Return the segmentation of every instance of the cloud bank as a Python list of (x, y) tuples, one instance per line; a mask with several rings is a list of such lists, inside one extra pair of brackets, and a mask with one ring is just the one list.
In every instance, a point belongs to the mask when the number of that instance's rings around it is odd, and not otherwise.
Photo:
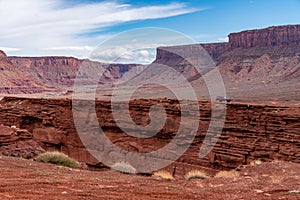
[[(13, 0), (1, 0), (0, 3), (0, 48), (8, 50), (8, 55), (26, 55), (30, 56), (49, 55), (63, 55), (81, 57), (86, 57), (94, 47), (108, 37), (108, 35), (95, 34), (95, 32), (100, 32), (106, 28), (127, 22), (138, 20), (154, 19), (175, 16), (195, 12), (195, 8), (187, 8), (185, 4), (179, 3), (172, 3), (165, 5), (135, 7), (134, 5), (124, 4), (109, 1), (93, 3), (82, 3), (70, 6), (64, 0)], [(142, 52), (142, 56), (146, 56), (147, 52)]]

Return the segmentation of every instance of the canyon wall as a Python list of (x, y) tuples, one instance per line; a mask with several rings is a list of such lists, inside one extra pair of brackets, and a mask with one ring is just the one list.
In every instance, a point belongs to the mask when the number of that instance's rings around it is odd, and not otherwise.
[[(227, 110), (226, 121), (221, 136), (211, 152), (205, 157), (200, 159), (198, 155), (210, 121), (211, 113), (211, 103), (204, 101), (199, 102), (200, 112), (200, 119), (198, 132), (193, 142), (187, 151), (168, 168), (173, 169), (176, 167), (176, 173), (182, 174), (187, 170), (198, 168), (205, 169), (209, 171), (234, 168), (241, 165), (248, 164), (252, 161), (259, 159), (265, 161), (276, 159), (300, 163), (300, 117), (299, 106), (254, 105), (233, 103), (227, 105)], [(91, 166), (104, 166), (90, 155), (82, 143), (76, 131), (72, 115), (72, 104), (70, 100), (41, 99), (33, 99), (6, 97), (0, 101), (0, 124), (25, 129), (32, 133), (34, 138), (43, 149), (48, 150), (56, 150), (64, 152), (74, 158)], [(111, 105), (109, 101), (97, 101), (96, 105), (97, 119), (108, 138), (116, 145), (121, 148), (130, 152), (148, 152), (156, 150), (162, 147), (171, 141), (176, 134), (182, 117), (188, 117), (195, 114), (191, 112), (181, 113), (177, 101), (170, 99), (159, 99), (157, 100), (135, 100), (130, 103), (130, 113), (132, 118), (137, 124), (146, 125), (149, 121), (148, 111), (153, 104), (160, 104), (166, 108), (168, 118), (164, 127), (153, 137), (144, 139), (131, 137), (122, 131), (116, 124), (111, 112)], [(82, 123), (88, 123), (92, 120), (86, 114), (82, 116)], [(107, 156), (113, 159), (115, 155), (113, 152), (107, 152)], [(119, 109), (126, 109), (125, 103), (119, 103)], [(189, 130), (189, 124), (183, 124), (186, 130)], [(182, 142), (178, 147), (185, 142), (187, 138), (182, 137)], [(83, 107), (87, 102), (81, 102)]]
[(274, 46), (279, 46), (300, 45), (300, 25), (289, 25), (287, 26), (277, 26), (269, 27), (264, 29), (250, 30), (244, 31), (237, 33), (233, 33), (229, 34), (229, 46), (231, 50), (237, 48), (249, 48), (257, 46), (263, 47)]
[(122, 77), (124, 73), (139, 65), (133, 64), (105, 64), (88, 60), (81, 60), (76, 58), (70, 57), (7, 57), (4, 52), (0, 53), (0, 81), (1, 85), (0, 89), (0, 93), (5, 94), (27, 94), (47, 92), (56, 93), (64, 92), (68, 90), (72, 90), (78, 71), (82, 66), (88, 74), (81, 74), (81, 75), (78, 81), (81, 85), (85, 85), (96, 84), (91, 80), (99, 80), (99, 84), (111, 83)]
[[(165, 47), (158, 47), (157, 50), (157, 54), (155, 62), (164, 64), (173, 61), (174, 63), (179, 61), (185, 58), (191, 58), (200, 55), (198, 55), (194, 53), (199, 53), (199, 48), (204, 48), (210, 56), (211, 58), (215, 59), (217, 58), (228, 50), (228, 44), (226, 43), (208, 43), (206, 44), (195, 44), (179, 46)], [(173, 52), (180, 52), (185, 57), (179, 57)]]

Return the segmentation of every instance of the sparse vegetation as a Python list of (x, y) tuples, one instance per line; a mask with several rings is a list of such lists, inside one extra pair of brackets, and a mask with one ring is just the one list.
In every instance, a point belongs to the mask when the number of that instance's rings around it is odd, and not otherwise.
[(115, 163), (111, 168), (115, 170), (119, 171), (123, 173), (129, 174), (133, 174), (137, 173), (136, 169), (134, 167), (127, 163), (123, 162), (117, 162), (119, 163)]
[(175, 180), (175, 179), (171, 173), (167, 171), (163, 170), (159, 170), (161, 171), (154, 172), (153, 176), (159, 177), (167, 180)]
[(272, 184), (280, 184), (284, 181), (284, 177), (276, 175), (271, 175), (273, 176), (270, 176)]
[(192, 170), (188, 172), (185, 176), (186, 181), (187, 180), (194, 179), (204, 179), (208, 177), (206, 173), (203, 171), (199, 170), (195, 169), (197, 170)]
[(236, 171), (235, 170), (227, 171), (223, 170), (225, 171), (219, 171), (215, 176), (215, 177), (219, 177), (232, 178), (240, 176), (238, 175), (240, 174)]
[(36, 161), (46, 163), (50, 163), (62, 166), (73, 168), (80, 168), (80, 167), (79, 163), (75, 160), (64, 154), (60, 152), (44, 152), (46, 153), (39, 154), (35, 159)]

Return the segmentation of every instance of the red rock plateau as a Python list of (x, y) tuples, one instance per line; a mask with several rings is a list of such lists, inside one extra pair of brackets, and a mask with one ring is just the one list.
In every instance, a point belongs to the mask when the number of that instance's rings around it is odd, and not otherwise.
[(290, 25), (288, 26), (276, 26), (263, 29), (243, 31), (239, 33), (233, 33), (229, 34), (229, 47), (230, 49), (241, 48), (249, 48), (258, 46), (262, 47), (273, 46), (281, 46), (300, 45), (300, 25)]

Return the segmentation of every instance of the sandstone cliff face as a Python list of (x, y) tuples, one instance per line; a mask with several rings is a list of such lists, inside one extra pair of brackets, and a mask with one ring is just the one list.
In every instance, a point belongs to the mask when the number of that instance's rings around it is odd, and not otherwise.
[(1, 154), (8, 156), (20, 157), (30, 159), (36, 156), (41, 153), (45, 152), (45, 150), (39, 145), (38, 144), (34, 138), (32, 133), (25, 129), (21, 129), (13, 127), (3, 126), (5, 125), (0, 125), (0, 144), (1, 142), (0, 150)]
[[(179, 46), (165, 47), (161, 47), (157, 48), (157, 52), (156, 59), (154, 62), (173, 66), (175, 64), (183, 60), (184, 59), (192, 59), (197, 57), (198, 59), (201, 55), (201, 52), (203, 57), (207, 55), (201, 51), (202, 49), (206, 50), (208, 54), (212, 59), (216, 59), (228, 50), (228, 43), (209, 43), (205, 44), (196, 44)], [(179, 56), (179, 55), (183, 55), (184, 56)], [(178, 52), (178, 54), (175, 53)]]
[(228, 51), (228, 43), (209, 43), (207, 44), (201, 44), (201, 45), (208, 53), (212, 58), (212, 59), (216, 60), (218, 58), (224, 53)]
[(24, 57), (10, 57), (9, 59), (13, 64), (15, 66), (20, 70), (24, 72), (29, 72), (33, 79), (39, 80), (46, 85), (56, 87), (61, 86), (69, 86), (73, 85), (74, 80), (76, 77), (76, 73), (82, 61), (78, 59), (70, 57), (38, 57), (34, 58)]
[(238, 33), (233, 33), (229, 34), (229, 45), (231, 50), (235, 49), (236, 48), (249, 48), (257, 46), (263, 47), (274, 46), (278, 46), (299, 45), (300, 43), (300, 25), (289, 25), (287, 26), (276, 26), (263, 29), (243, 31)]
[(89, 75), (84, 76), (83, 74), (80, 78), (85, 80), (80, 80), (83, 85), (91, 84), (91, 76), (100, 74), (104, 71), (102, 75), (93, 79), (100, 79), (99, 82), (103, 84), (113, 82), (117, 80), (123, 76), (123, 74), (127, 72), (138, 65), (132, 64), (105, 64), (97, 62), (86, 60), (81, 60), (76, 58), (70, 57), (41, 57), (33, 58), (29, 57), (25, 58), (15, 57), (10, 57), (9, 59), (12, 64), (25, 71), (31, 71), (31, 74), (36, 78), (51, 86), (69, 87), (73, 85), (76, 78), (77, 73), (80, 67), (88, 69)]
[[(193, 168), (204, 168), (208, 170), (228, 169), (249, 163), (254, 160), (260, 159), (266, 161), (276, 159), (290, 161), (300, 163), (300, 140), (299, 133), (300, 119), (299, 106), (280, 106), (260, 105), (238, 104), (228, 104), (225, 126), (217, 143), (209, 155), (201, 159), (198, 156), (200, 147), (205, 136), (210, 119), (211, 113), (209, 102), (199, 102), (201, 116), (197, 135), (189, 149), (174, 163), (169, 168), (176, 167), (176, 173), (183, 173)], [(30, 99), (16, 98), (4, 98), (0, 103), (0, 123), (9, 126), (14, 125), (33, 133), (34, 138), (45, 150), (58, 150), (63, 152), (78, 160), (94, 166), (101, 164), (91, 156), (82, 143), (76, 131), (72, 116), (71, 105), (71, 101), (67, 100)], [(133, 119), (138, 124), (147, 125), (148, 121), (148, 111), (153, 104), (161, 104), (166, 108), (168, 117), (167, 122), (162, 130), (153, 137), (146, 139), (134, 138), (121, 131), (116, 124), (111, 112), (111, 106), (109, 101), (96, 101), (96, 108), (98, 120), (106, 135), (115, 145), (130, 152), (149, 152), (162, 147), (171, 141), (177, 132), (181, 117), (188, 117), (195, 113), (186, 113), (182, 116), (176, 101), (164, 99), (165, 100), (141, 100), (131, 101), (130, 112)], [(81, 122), (87, 122), (94, 119), (88, 119), (83, 114)], [(119, 109), (126, 109), (126, 105), (120, 102)], [(107, 151), (107, 155), (113, 158), (115, 153)], [(186, 138), (182, 138), (182, 144), (184, 144)], [(102, 148), (99, 145), (91, 148)], [(188, 129), (188, 124), (184, 125)], [(81, 104), (84, 106), (85, 102)]]
[[(180, 73), (188, 79), (186, 80), (192, 81), (197, 79), (205, 74), (214, 68), (216, 66), (210, 62), (217, 58), (227, 51), (228, 47), (227, 43), (216, 43), (212, 44), (196, 44), (180, 46), (165, 47), (161, 47), (157, 48), (157, 52), (156, 59), (153, 64), (160, 64), (174, 69)], [(205, 68), (202, 66), (208, 66)], [(196, 64), (197, 70), (195, 67)]]
[(48, 92), (56, 92), (58, 93), (64, 90), (70, 90), (74, 84), (78, 71), (82, 66), (90, 74), (81, 74), (81, 75), (78, 81), (81, 85), (86, 85), (95, 84), (95, 80), (99, 80), (99, 84), (112, 83), (122, 77), (127, 72), (136, 67), (138, 65), (132, 64), (113, 64), (109, 65), (97, 62), (69, 57), (6, 57), (4, 52), (0, 58), (0, 81), (1, 85), (0, 89), (0, 93), (9, 94), (17, 94), (24, 93), (26, 94)]

